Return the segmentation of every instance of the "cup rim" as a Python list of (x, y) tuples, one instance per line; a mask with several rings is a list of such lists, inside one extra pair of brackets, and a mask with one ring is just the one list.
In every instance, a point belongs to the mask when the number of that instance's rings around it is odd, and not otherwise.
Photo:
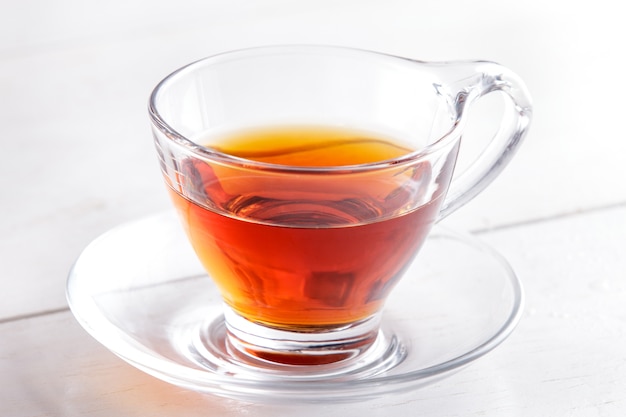
[(256, 53), (279, 53), (286, 54), (305, 51), (311, 53), (315, 51), (333, 51), (341, 53), (366, 54), (379, 57), (384, 57), (401, 62), (409, 62), (417, 65), (430, 63), (386, 53), (364, 49), (349, 47), (325, 45), (272, 45), (235, 49), (214, 54), (194, 61), (175, 70), (165, 77), (155, 86), (150, 95), (148, 105), (148, 110), (151, 121), (168, 139), (195, 155), (203, 159), (208, 159), (226, 165), (277, 172), (320, 173), (347, 173), (380, 170), (414, 163), (429, 156), (448, 146), (458, 135), (461, 113), (459, 113), (447, 132), (431, 143), (421, 148), (395, 158), (367, 163), (351, 165), (325, 166), (307, 166), (289, 165), (266, 162), (231, 155), (210, 147), (201, 145), (175, 130), (161, 115), (157, 109), (156, 101), (159, 93), (171, 80), (182, 75), (197, 66), (211, 61), (218, 62), (235, 57)]

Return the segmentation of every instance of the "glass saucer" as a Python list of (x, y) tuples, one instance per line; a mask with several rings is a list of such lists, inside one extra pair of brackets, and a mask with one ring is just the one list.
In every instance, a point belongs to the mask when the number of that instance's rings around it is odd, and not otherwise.
[(198, 391), (252, 401), (346, 401), (376, 397), (390, 392), (414, 389), (447, 376), (489, 352), (508, 337), (521, 316), (523, 292), (520, 283), (506, 261), (491, 249), (472, 238), (436, 226), (413, 264), (391, 295), (384, 310), (380, 338), (386, 341), (388, 350), (393, 351), (393, 363), (382, 366), (380, 372), (345, 374), (340, 377), (311, 377), (304, 372), (302, 377), (284, 376), (259, 370), (239, 369), (220, 348), (220, 340), (205, 340), (207, 328), (219, 335), (223, 326), (222, 303), (216, 288), (197, 260), (174, 213), (167, 212), (119, 226), (93, 241), (78, 258), (68, 277), (67, 296), (71, 310), (79, 322), (94, 338), (130, 364), (164, 381)]

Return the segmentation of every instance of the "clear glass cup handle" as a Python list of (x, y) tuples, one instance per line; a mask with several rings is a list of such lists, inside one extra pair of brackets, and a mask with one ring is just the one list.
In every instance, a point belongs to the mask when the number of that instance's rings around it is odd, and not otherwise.
[(493, 62), (473, 62), (467, 63), (444, 64), (437, 70), (447, 72), (449, 90), (455, 92), (453, 103), (456, 107), (458, 128), (462, 131), (466, 116), (463, 115), (475, 101), (487, 94), (494, 92), (502, 92), (506, 98), (504, 112), (497, 132), (476, 160), (459, 176), (453, 179), (439, 215), (439, 220), (444, 218), (471, 200), (494, 180), (511, 159), (519, 146), (527, 131), (531, 120), (532, 109), (530, 96), (522, 80), (507, 68)]

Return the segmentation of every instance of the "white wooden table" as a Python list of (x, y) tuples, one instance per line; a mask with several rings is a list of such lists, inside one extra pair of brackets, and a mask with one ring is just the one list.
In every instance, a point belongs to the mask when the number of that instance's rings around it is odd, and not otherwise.
[[(319, 416), (624, 416), (626, 409), (626, 135), (620, 127), (624, 120), (623, 76), (626, 65), (624, 11), (613, 1), (481, 1), (343, 0), (133, 1), (27, 0), (3, 3), (0, 9), (0, 208), (0, 416)], [(444, 222), (452, 227), (473, 232), (508, 258), (526, 288), (526, 309), (519, 327), (504, 344), (460, 373), (415, 391), (359, 403), (281, 406), (244, 403), (186, 391), (159, 381), (126, 364), (92, 339), (77, 323), (67, 307), (64, 290), (68, 269), (86, 244), (114, 225), (170, 208), (157, 168), (146, 112), (146, 101), (152, 87), (166, 74), (185, 63), (218, 52), (241, 47), (286, 43), (311, 43), (356, 46), (425, 60), (490, 59), (510, 67), (525, 79), (534, 98), (535, 117), (531, 132), (515, 160), (487, 191)]]

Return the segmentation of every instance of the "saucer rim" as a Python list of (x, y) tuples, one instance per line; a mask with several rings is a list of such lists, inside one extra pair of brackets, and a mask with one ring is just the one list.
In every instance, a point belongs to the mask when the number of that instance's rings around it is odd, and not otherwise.
[[(152, 355), (148, 361), (142, 359), (148, 353), (140, 348), (141, 343), (113, 324), (102, 315), (87, 314), (84, 309), (98, 310), (92, 300), (77, 299), (74, 288), (78, 277), (77, 268), (84, 256), (100, 242), (109, 239), (142, 222), (157, 223), (176, 221), (174, 211), (168, 211), (121, 224), (99, 236), (88, 245), (75, 262), (67, 278), (66, 295), (70, 309), (78, 322), (91, 336), (113, 353), (135, 367), (153, 376), (172, 384), (197, 391), (246, 400), (274, 400), (321, 401), (351, 400), (379, 396), (386, 393), (411, 390), (448, 376), (462, 369), (493, 350), (508, 338), (521, 319), (525, 297), (521, 282), (506, 259), (491, 247), (470, 235), (457, 232), (440, 225), (435, 225), (429, 239), (439, 236), (452, 239), (478, 250), (498, 263), (512, 292), (511, 308), (507, 317), (498, 330), (472, 349), (460, 355), (436, 364), (401, 374), (373, 376), (366, 379), (350, 381), (350, 388), (343, 381), (263, 381), (261, 386), (257, 380), (242, 380), (183, 365)], [(122, 336), (115, 345), (104, 336), (112, 331)], [(182, 279), (206, 278), (206, 273)], [(332, 398), (319, 397), (325, 393), (332, 394)], [(383, 317), (383, 327), (387, 323)], [(126, 344), (119, 344), (122, 339)], [(376, 392), (367, 389), (375, 388)]]

